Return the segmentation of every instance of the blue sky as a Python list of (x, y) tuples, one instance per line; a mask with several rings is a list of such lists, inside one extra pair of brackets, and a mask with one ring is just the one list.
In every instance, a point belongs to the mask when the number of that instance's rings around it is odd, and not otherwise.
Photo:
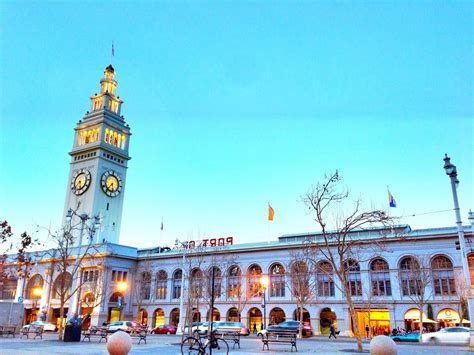
[[(146, 246), (187, 238), (233, 236), (239, 242), (275, 240), (281, 234), (318, 230), (300, 200), (302, 195), (327, 173), (339, 168), (354, 198), (361, 197), (368, 207), (386, 208), (388, 184), (399, 205), (390, 211), (415, 228), (454, 226), (454, 212), (424, 213), (452, 209), (450, 185), (442, 167), (444, 153), (448, 153), (458, 168), (460, 184), (458, 191), (464, 223), (473, 204), (473, 4), (467, 1), (433, 2), (226, 1), (98, 2), (1, 1), (0, 6), (1, 39), (0, 154), (0, 219), (8, 219), (17, 233), (34, 230), (35, 225), (58, 227), (61, 223), (69, 168), (68, 151), (72, 148), (74, 126), (90, 107), (89, 97), (99, 90), (99, 82), (110, 59), (111, 40), (115, 42), (114, 66), (119, 84), (117, 92), (125, 102), (121, 110), (132, 130), (121, 240), (125, 245)], [(275, 208), (275, 221), (266, 221), (268, 201)], [(165, 222), (163, 234), (158, 231), (162, 216)]]

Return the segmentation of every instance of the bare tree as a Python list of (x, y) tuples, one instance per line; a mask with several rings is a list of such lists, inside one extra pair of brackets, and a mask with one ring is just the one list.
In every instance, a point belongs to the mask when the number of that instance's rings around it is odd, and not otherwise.
[(288, 284), (287, 286), (296, 302), (299, 322), (299, 337), (302, 338), (303, 322), (303, 316), (305, 307), (313, 301), (315, 301), (317, 294), (314, 274), (314, 261), (313, 248), (303, 247), (305, 248), (290, 252), (290, 266), (288, 274)]
[(402, 295), (408, 297), (419, 310), (420, 328), (420, 333), (419, 337), (421, 342), (423, 330), (423, 313), (425, 306), (432, 295), (432, 289), (430, 286), (432, 283), (432, 274), (430, 266), (430, 260), (429, 255), (420, 255), (415, 258), (414, 256), (406, 257), (400, 262), (400, 267), (398, 277), (402, 290)]
[(319, 183), (303, 197), (303, 201), (309, 209), (316, 222), (321, 229), (321, 239), (313, 241), (311, 247), (316, 248), (321, 257), (331, 264), (334, 274), (340, 283), (335, 284), (342, 289), (354, 325), (353, 331), (357, 341), (357, 352), (363, 352), (362, 341), (353, 300), (354, 296), (362, 297), (361, 286), (361, 281), (355, 277), (360, 270), (359, 265), (355, 258), (363, 254), (363, 250), (369, 250), (379, 245), (378, 240), (383, 238), (382, 234), (369, 240), (363, 239), (353, 232), (376, 226), (391, 226), (393, 219), (383, 211), (379, 210), (362, 211), (362, 203), (360, 199), (355, 200), (351, 207), (347, 208), (347, 212), (342, 211), (342, 204), (347, 201), (349, 195), (348, 191), (338, 188), (338, 184), (342, 179), (337, 170), (336, 172), (326, 176), (323, 183)]
[(239, 321), (241, 321), (241, 314), (246, 305), (256, 297), (263, 297), (263, 290), (260, 283), (255, 280), (262, 276), (253, 272), (243, 273), (240, 263), (234, 261), (228, 269), (226, 277), (227, 281), (227, 293), (226, 298), (232, 307), (236, 308), (238, 313)]
[(460, 325), (463, 325), (463, 319), (465, 319), (467, 315), (467, 298), (470, 292), (470, 287), (467, 285), (463, 271), (456, 271), (455, 274), (455, 291), (458, 298), (457, 301), (457, 310), (460, 317)]
[[(70, 222), (58, 231), (54, 232), (49, 229), (47, 229), (53, 248), (41, 252), (41, 259), (49, 259), (53, 269), (58, 275), (54, 281), (50, 280), (53, 284), (53, 291), (60, 302), (60, 319), (58, 333), (59, 340), (63, 340), (63, 319), (65, 315), (65, 303), (77, 296), (85, 282), (80, 276), (81, 270), (85, 265), (92, 266), (102, 261), (102, 257), (96, 257), (99, 251), (98, 246), (93, 243), (95, 233), (97, 226), (98, 218), (94, 218), (91, 224), (91, 218), (85, 214), (81, 215), (77, 214), (77, 210), (70, 210), (71, 218)], [(71, 304), (69, 304), (70, 312), (77, 315), (77, 309), (70, 309)], [(82, 237), (82, 243), (79, 243), (77, 236)], [(77, 307), (81, 301), (77, 298)], [(74, 217), (78, 217), (79, 221), (76, 222)]]
[(141, 322), (142, 320), (141, 318), (142, 314), (141, 312), (144, 302), (149, 301), (152, 293), (151, 284), (153, 276), (153, 267), (150, 256), (146, 254), (144, 260), (140, 264), (140, 269), (133, 269), (132, 273), (135, 277), (133, 288), (133, 294), (135, 302), (136, 310), (136, 321)]

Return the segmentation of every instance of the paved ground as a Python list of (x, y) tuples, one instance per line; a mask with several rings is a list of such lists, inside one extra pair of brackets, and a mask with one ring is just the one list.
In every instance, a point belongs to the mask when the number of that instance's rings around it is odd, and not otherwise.
[[(4, 355), (63, 354), (102, 354), (107, 354), (105, 342), (99, 344), (98, 340), (82, 343), (71, 343), (57, 342), (57, 334), (45, 334), (42, 340), (11, 338), (0, 338), (0, 354)], [(336, 341), (321, 337), (314, 337), (310, 339), (298, 339), (298, 354), (354, 354), (355, 344), (354, 339), (340, 338)], [(152, 335), (147, 338), (147, 344), (133, 344), (131, 354), (150, 354), (171, 355), (180, 354), (180, 336)], [(399, 355), (409, 355), (414, 354), (418, 355), (471, 354), (466, 346), (435, 346), (420, 344), (398, 344)], [(241, 349), (230, 350), (231, 355), (252, 354), (270, 354), (290, 353), (290, 346), (286, 344), (270, 344), (270, 351), (262, 351), (262, 342), (254, 337), (241, 337)], [(364, 348), (368, 352), (369, 346), (368, 342), (364, 342)]]

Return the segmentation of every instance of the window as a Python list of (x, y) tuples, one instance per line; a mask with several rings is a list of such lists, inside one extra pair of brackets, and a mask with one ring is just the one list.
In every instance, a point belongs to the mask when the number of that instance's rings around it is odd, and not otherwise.
[(285, 271), (284, 267), (280, 264), (273, 264), (270, 269), (270, 297), (285, 297)]
[(401, 260), (400, 265), (400, 275), (399, 277), (401, 281), (402, 291), (402, 295), (405, 296), (420, 295), (423, 290), (424, 286), (422, 282), (421, 278), (423, 271), (420, 267), (420, 265), (416, 259), (412, 257), (406, 257)]
[(157, 273), (156, 288), (156, 299), (166, 299), (167, 289), (167, 275), (166, 271), (162, 270), (161, 270)]
[(255, 296), (261, 297), (264, 295), (261, 291), (260, 283), (260, 279), (262, 272), (262, 268), (261, 270), (260, 266), (254, 264), (250, 266), (248, 270), (247, 281), (247, 290), (250, 297), (257, 297)]
[(198, 298), (202, 298), (202, 291), (203, 277), (202, 272), (199, 268), (195, 268), (197, 269), (192, 270), (191, 274), (190, 283), (190, 288), (189, 286), (191, 298), (195, 299)]
[(389, 267), (387, 262), (380, 258), (376, 258), (378, 259), (373, 260), (370, 266), (371, 290), (373, 296), (391, 296), (391, 288)]
[(292, 291), (294, 296), (297, 297), (308, 295), (311, 293), (310, 284), (310, 273), (308, 267), (305, 262), (301, 261), (297, 261), (292, 264), (291, 268), (291, 272), (290, 274)]
[(139, 288), (140, 286), (140, 295), (142, 300), (149, 300), (151, 296), (151, 274), (148, 272), (143, 272), (141, 278)]
[(175, 271), (173, 277), (173, 295), (172, 293), (173, 299), (177, 299), (180, 298), (181, 294), (182, 273), (182, 271), (183, 270), (179, 269)]
[(468, 262), (469, 272), (471, 280), (471, 284), (474, 285), (474, 254), (470, 254), (469, 256), (468, 254)]
[(445, 295), (447, 296), (456, 294), (454, 275), (453, 266), (450, 260), (445, 256), (436, 256), (432, 261), (431, 265), (435, 295)]
[(227, 278), (227, 293), (229, 298), (236, 298), (240, 296), (241, 290), (241, 271), (239, 267), (235, 265), (229, 268)]
[(221, 297), (222, 293), (222, 274), (221, 270), (217, 267), (213, 267), (213, 268), (209, 268), (208, 273), (209, 273), (208, 278), (208, 288), (207, 290), (209, 298), (211, 297), (212, 293), (212, 270), (214, 269), (214, 297), (217, 298)]
[(347, 274), (347, 279), (348, 289), (351, 296), (362, 296), (362, 288), (361, 281), (360, 266), (358, 262), (354, 260), (350, 259), (345, 262), (345, 270)]
[(111, 279), (112, 281), (116, 281), (116, 271), (114, 270), (112, 270), (112, 274)]
[(333, 274), (333, 269), (329, 262), (323, 261), (319, 263), (317, 270), (317, 285), (318, 295), (321, 297), (335, 297), (334, 279)]

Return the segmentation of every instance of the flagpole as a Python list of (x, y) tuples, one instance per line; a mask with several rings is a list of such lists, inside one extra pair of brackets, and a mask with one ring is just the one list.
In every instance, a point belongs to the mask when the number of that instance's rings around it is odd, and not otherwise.
[(114, 41), (112, 41), (112, 46), (111, 50), (110, 63), (112, 66), (112, 59), (114, 56)]

